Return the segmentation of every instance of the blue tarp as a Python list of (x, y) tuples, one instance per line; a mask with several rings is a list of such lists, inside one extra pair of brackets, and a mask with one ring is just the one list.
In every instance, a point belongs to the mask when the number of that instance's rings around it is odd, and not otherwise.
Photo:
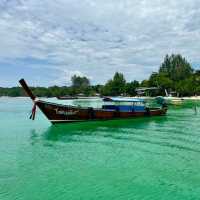
[(106, 101), (121, 102), (144, 102), (144, 99), (139, 98), (135, 98), (121, 97), (107, 97), (102, 100)]
[(131, 106), (122, 105), (116, 106), (118, 105), (105, 105), (104, 104), (103, 109), (115, 110), (125, 112), (135, 112), (133, 111), (137, 112), (140, 112), (145, 111), (145, 106), (139, 106), (135, 105)]

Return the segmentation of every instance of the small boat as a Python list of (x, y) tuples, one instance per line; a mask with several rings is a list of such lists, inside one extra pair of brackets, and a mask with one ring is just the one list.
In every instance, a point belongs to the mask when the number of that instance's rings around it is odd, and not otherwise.
[(78, 99), (78, 97), (74, 96), (57, 96), (56, 98), (59, 100), (71, 100)]
[(161, 106), (153, 108), (146, 106), (145, 101), (142, 99), (119, 97), (108, 97), (102, 100), (106, 103), (100, 108), (84, 107), (68, 105), (64, 105), (55, 103), (53, 103), (38, 99), (32, 92), (23, 78), (19, 82), (27, 94), (32, 100), (34, 104), (30, 118), (33, 119), (35, 118), (36, 107), (38, 107), (52, 124), (61, 123), (83, 122), (97, 120), (106, 120), (121, 119), (130, 118), (143, 117), (158, 116), (165, 115), (167, 111), (167, 107), (162, 98), (160, 96), (159, 102)]
[(88, 96), (90, 97), (84, 96), (57, 96), (56, 98), (59, 100), (69, 100), (82, 99), (80, 100), (84, 99), (82, 100), (87, 99), (95, 99), (99, 97), (93, 96)]
[(164, 97), (165, 100), (168, 105), (182, 105), (184, 101), (184, 99), (182, 98), (169, 96), (168, 97)]
[[(170, 92), (169, 94), (165, 88), (165, 92), (166, 96), (164, 97), (165, 101), (167, 104), (168, 105), (182, 105), (184, 100), (183, 98), (178, 97), (178, 94), (175, 92)], [(177, 97), (176, 96), (172, 96), (173, 94), (177, 94)]]

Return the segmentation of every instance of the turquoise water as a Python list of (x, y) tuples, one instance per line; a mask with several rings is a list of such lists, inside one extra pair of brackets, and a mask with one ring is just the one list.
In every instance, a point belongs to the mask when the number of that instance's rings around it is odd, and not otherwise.
[[(81, 200), (112, 199), (125, 200), (129, 199), (138, 200), (178, 200), (200, 200), (200, 104), (189, 102), (180, 107), (171, 107), (167, 115), (163, 117), (146, 118), (100, 122), (81, 123), (77, 124), (52, 126), (50, 124), (40, 112), (36, 112), (36, 120), (31, 122), (28, 118), (32, 105), (30, 100), (26, 98), (0, 98), (0, 200), (64, 200), (68, 199), (73, 200)], [(92, 101), (82, 102), (82, 104), (99, 105), (99, 102)], [(198, 112), (195, 115), (193, 105), (196, 104)], [(71, 102), (78, 105), (81, 102)]]

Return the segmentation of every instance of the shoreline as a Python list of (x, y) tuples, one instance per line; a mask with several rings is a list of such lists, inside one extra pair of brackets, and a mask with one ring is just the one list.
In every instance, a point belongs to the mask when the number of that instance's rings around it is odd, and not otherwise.
[[(189, 97), (170, 97), (172, 100), (173, 98), (176, 99), (191, 100), (200, 100), (200, 96), (193, 96)], [(129, 97), (131, 96), (123, 96), (127, 98), (127, 97), (130, 98), (135, 98), (150, 99), (154, 98), (156, 97), (144, 96), (137, 96), (131, 97), (133, 96)], [(0, 96), (0, 98), (20, 98), (18, 99), (23, 98), (28, 98), (30, 97), (24, 96), (19, 96), (15, 97), (9, 96)], [(84, 97), (83, 99), (99, 99), (100, 97), (91, 96), (89, 97)], [(47, 97), (43, 96), (45, 97), (37, 97), (40, 98), (57, 98), (55, 97)], [(163, 96), (164, 98), (166, 97), (164, 96)], [(79, 99), (78, 97), (77, 100)], [(79, 98), (81, 99), (83, 98)]]

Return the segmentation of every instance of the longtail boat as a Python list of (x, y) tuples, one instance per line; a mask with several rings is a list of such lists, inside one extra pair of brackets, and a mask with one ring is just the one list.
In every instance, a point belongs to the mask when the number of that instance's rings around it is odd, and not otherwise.
[(83, 107), (78, 106), (66, 105), (55, 103), (53, 103), (38, 99), (32, 92), (23, 78), (19, 82), (25, 91), (27, 95), (31, 98), (34, 104), (32, 111), (31, 117), (29, 118), (34, 119), (35, 117), (36, 107), (38, 107), (52, 124), (61, 123), (83, 122), (97, 120), (102, 120), (123, 119), (128, 118), (143, 117), (156, 116), (165, 115), (167, 111), (167, 107), (163, 99), (159, 98), (160, 107), (155, 107), (153, 108), (146, 106), (144, 99), (119, 97), (107, 97), (102, 100), (106, 103), (101, 108)]

